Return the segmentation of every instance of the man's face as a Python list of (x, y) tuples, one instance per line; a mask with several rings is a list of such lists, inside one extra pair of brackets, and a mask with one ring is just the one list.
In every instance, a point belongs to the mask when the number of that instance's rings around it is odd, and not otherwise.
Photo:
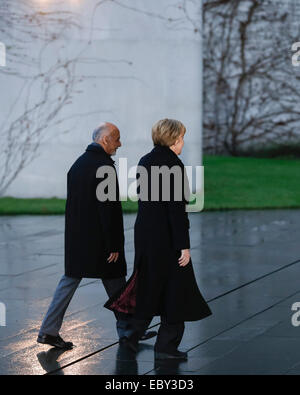
[(114, 126), (112, 126), (111, 133), (107, 137), (106, 141), (107, 143), (106, 148), (106, 152), (110, 155), (114, 156), (116, 153), (118, 148), (121, 147), (120, 134), (119, 130)]

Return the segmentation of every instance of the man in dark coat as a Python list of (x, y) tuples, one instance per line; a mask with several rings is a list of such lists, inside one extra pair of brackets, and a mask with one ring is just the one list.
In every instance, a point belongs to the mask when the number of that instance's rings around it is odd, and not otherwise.
[[(59, 333), (66, 310), (82, 278), (101, 278), (108, 296), (114, 295), (126, 282), (126, 264), (124, 250), (124, 234), (122, 208), (119, 196), (119, 187), (114, 162), (111, 157), (121, 145), (120, 138), (120, 133), (117, 127), (109, 122), (99, 126), (93, 133), (93, 143), (88, 146), (85, 153), (78, 158), (69, 170), (67, 180), (67, 197), (65, 219), (65, 273), (58, 286), (51, 304), (42, 324), (37, 341), (43, 344), (48, 344), (60, 348), (71, 348), (74, 344), (65, 341), (60, 337)], [(121, 313), (116, 313), (118, 335), (120, 339), (130, 332), (129, 321), (129, 316)], [(112, 188), (115, 194), (112, 198), (98, 192), (98, 187), (104, 182), (109, 171), (115, 176)], [(143, 340), (152, 336), (154, 332), (148, 336), (143, 334)]]

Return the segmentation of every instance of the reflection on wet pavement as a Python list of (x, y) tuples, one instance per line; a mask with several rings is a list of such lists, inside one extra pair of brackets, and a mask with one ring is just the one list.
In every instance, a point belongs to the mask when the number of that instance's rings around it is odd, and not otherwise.
[[(300, 301), (300, 210), (239, 210), (223, 212), (208, 212), (190, 215), (191, 229), (192, 258), (198, 283), (214, 314), (204, 321), (187, 323), (181, 349), (189, 351), (189, 359), (180, 363), (155, 361), (153, 349), (155, 338), (143, 343), (136, 357), (118, 345), (113, 314), (102, 307), (107, 297), (100, 280), (84, 279), (70, 304), (61, 333), (64, 339), (75, 342), (74, 350), (62, 351), (35, 343), (38, 329), (58, 281), (63, 272), (63, 234), (64, 218), (60, 216), (42, 216), (0, 217), (0, 301), (6, 305), (6, 327), (0, 327), (0, 374), (54, 374), (58, 375), (77, 374), (156, 374), (255, 374), (296, 374), (300, 372), (300, 357), (297, 352), (300, 339), (298, 328), (291, 325), (291, 304)], [(133, 247), (133, 228), (135, 215), (125, 215), (126, 252), (129, 276), (131, 274), (134, 254)], [(157, 324), (159, 320), (155, 318), (151, 325)]]
[(43, 351), (38, 353), (37, 356), (39, 363), (46, 373), (57, 371), (58, 376), (59, 375), (64, 375), (64, 373), (62, 369), (61, 370), (61, 365), (59, 361), (60, 356), (65, 353), (68, 352), (70, 353), (71, 351), (60, 350), (55, 348), (51, 348), (47, 351)]

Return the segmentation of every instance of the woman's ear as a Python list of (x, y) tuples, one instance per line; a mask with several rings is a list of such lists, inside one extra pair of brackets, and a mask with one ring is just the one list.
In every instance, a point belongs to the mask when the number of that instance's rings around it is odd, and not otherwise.
[(174, 143), (173, 145), (174, 147), (179, 143), (179, 139), (177, 139)]

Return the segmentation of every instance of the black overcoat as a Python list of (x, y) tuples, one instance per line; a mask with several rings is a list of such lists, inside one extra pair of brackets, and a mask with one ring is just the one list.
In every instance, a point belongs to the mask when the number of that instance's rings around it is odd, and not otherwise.
[[(213, 314), (201, 294), (197, 285), (191, 260), (186, 267), (180, 267), (178, 261), (181, 254), (181, 249), (190, 249), (189, 228), (189, 220), (185, 209), (187, 201), (183, 198), (176, 202), (172, 193), (170, 201), (162, 201), (161, 193), (158, 201), (145, 201), (139, 200), (139, 207), (135, 227), (135, 270), (126, 287), (107, 302), (105, 306), (111, 309), (117, 306), (119, 302), (125, 306), (125, 311), (130, 313), (134, 312), (137, 318), (147, 318), (157, 315), (164, 315), (169, 323), (199, 320)], [(148, 196), (151, 197), (151, 167), (156, 166), (166, 166), (170, 168), (178, 165), (182, 171), (182, 177), (186, 177), (183, 164), (176, 154), (168, 147), (156, 145), (154, 149), (140, 160), (139, 165), (147, 169), (149, 184)], [(136, 300), (132, 301), (133, 295), (132, 289), (133, 287)], [(134, 311), (129, 307), (134, 305)], [(132, 286), (133, 280), (137, 282)]]
[[(117, 181), (116, 201), (108, 200), (102, 203), (97, 199), (96, 192), (98, 184), (104, 180), (95, 176), (99, 166), (110, 166), (116, 174), (114, 162), (99, 144), (92, 144), (87, 147), (86, 152), (77, 159), (68, 172), (67, 181), (67, 197), (65, 219), (65, 274), (70, 277), (81, 278), (99, 278), (106, 279), (122, 277), (126, 275), (126, 264), (124, 250), (124, 233), (122, 209), (119, 199), (119, 189)], [(115, 263), (108, 263), (107, 258), (111, 252), (119, 252), (119, 260)]]

